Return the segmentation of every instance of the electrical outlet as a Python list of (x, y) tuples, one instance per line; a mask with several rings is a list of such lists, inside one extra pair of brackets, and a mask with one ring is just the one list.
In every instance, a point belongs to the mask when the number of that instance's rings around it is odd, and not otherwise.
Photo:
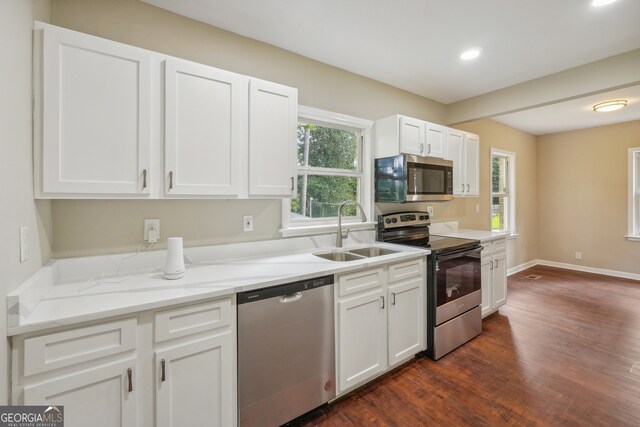
[(575, 254), (575, 259), (578, 260), (582, 260), (582, 252), (580, 251), (576, 251)]
[(150, 243), (156, 243), (160, 238), (160, 219), (144, 219), (144, 234), (143, 236), (144, 240)]
[(433, 218), (433, 206), (426, 206), (426, 210), (430, 217), (431, 218)]
[(20, 248), (20, 262), (23, 263), (27, 261), (29, 256), (28, 245), (28, 227), (24, 226), (19, 228)]
[(476, 204), (475, 208), (475, 212), (476, 214), (480, 213), (480, 205), (478, 204)]
[(243, 228), (244, 232), (249, 232), (253, 231), (253, 216), (251, 215), (247, 215), (243, 216)]

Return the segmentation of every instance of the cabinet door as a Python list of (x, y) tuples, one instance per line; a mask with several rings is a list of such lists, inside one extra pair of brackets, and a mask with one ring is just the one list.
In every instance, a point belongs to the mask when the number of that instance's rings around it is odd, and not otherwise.
[(338, 364), (338, 387), (339, 393), (365, 381), (386, 369), (387, 341), (386, 300), (384, 290), (379, 290), (351, 299), (338, 302), (338, 334), (337, 338)]
[(229, 332), (222, 335), (208, 338), (172, 348), (156, 352), (156, 426), (227, 426), (234, 425), (235, 409), (234, 410), (233, 363), (232, 336)]
[(400, 143), (399, 152), (412, 155), (425, 155), (426, 148), (425, 147), (425, 135), (424, 131), (426, 122), (408, 117), (400, 116), (400, 129), (399, 133)]
[(37, 148), (42, 170), (41, 179), (42, 193), (125, 195), (145, 195), (149, 193), (150, 158), (150, 54), (144, 50), (99, 38), (46, 25), (43, 31), (41, 136), (42, 140)]
[(507, 286), (506, 263), (506, 253), (495, 254), (493, 258), (493, 267), (492, 300), (492, 310), (497, 310), (498, 308), (506, 303), (507, 295)]
[(388, 362), (389, 366), (394, 366), (412, 357), (423, 348), (424, 340), (424, 329), (426, 321), (426, 308), (424, 304), (423, 294), (425, 285), (425, 280), (423, 276), (419, 276), (388, 287)]
[(127, 360), (65, 375), (50, 381), (30, 386), (24, 387), (24, 405), (41, 405), (64, 406), (64, 419), (66, 427), (127, 427), (137, 425), (137, 401), (136, 360), (132, 358)]
[(250, 79), (249, 116), (249, 196), (291, 197), (295, 194), (297, 123), (297, 89), (257, 79)]
[(165, 63), (165, 195), (238, 196), (239, 184), (239, 173), (244, 172), (240, 160), (240, 147), (242, 142), (243, 106), (246, 102), (243, 76), (192, 62), (168, 59)]
[(445, 158), (445, 151), (447, 136), (447, 128), (443, 126), (427, 122), (425, 127), (426, 139), (426, 147), (424, 155), (434, 157)]
[(463, 133), (453, 129), (448, 129), (447, 134), (447, 159), (453, 161), (453, 194), (457, 196), (462, 196), (466, 194), (465, 177), (464, 146)]
[[(481, 306), (482, 316), (484, 317), (491, 313), (493, 304), (492, 301), (492, 285), (493, 261), (490, 255), (490, 249), (484, 249), (482, 258), (481, 259), (481, 287), (482, 301)], [(484, 254), (489, 251), (489, 256)]]
[(479, 148), (480, 150), (479, 138), (477, 135), (469, 134), (465, 134), (465, 160), (466, 165), (465, 169), (466, 175), (466, 191), (465, 195), (470, 196), (479, 196)]

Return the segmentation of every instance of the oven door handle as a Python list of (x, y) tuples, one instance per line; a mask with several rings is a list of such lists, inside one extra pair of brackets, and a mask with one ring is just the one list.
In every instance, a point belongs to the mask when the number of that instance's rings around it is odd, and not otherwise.
[(470, 249), (466, 249), (459, 251), (455, 252), (444, 255), (437, 255), (436, 257), (436, 261), (438, 262), (445, 261), (461, 257), (468, 255), (477, 253), (479, 256), (482, 250), (482, 246), (477, 248)]

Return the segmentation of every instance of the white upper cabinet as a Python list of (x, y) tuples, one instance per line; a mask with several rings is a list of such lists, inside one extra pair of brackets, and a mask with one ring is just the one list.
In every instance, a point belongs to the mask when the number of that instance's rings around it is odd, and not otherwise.
[(479, 196), (479, 136), (454, 129), (447, 128), (447, 159), (453, 161), (453, 188), (454, 196)]
[(34, 50), (34, 71), (35, 195), (39, 198), (288, 198), (294, 195), (296, 169), (297, 89), (249, 77), (42, 23), (36, 23)]
[(447, 128), (444, 126), (405, 116), (399, 115), (395, 115), (383, 119), (377, 120), (375, 124), (375, 158), (394, 156), (400, 154), (406, 154), (420, 156), (427, 156), (444, 158), (446, 151), (446, 132)]
[(257, 79), (251, 79), (249, 83), (249, 197), (292, 197), (295, 191), (296, 162), (297, 118), (297, 89)]
[(441, 125), (425, 122), (425, 128), (426, 142), (424, 155), (433, 157), (444, 158), (446, 153), (446, 149), (447, 127)]
[(420, 120), (407, 117), (401, 116), (399, 120), (400, 125), (399, 140), (399, 145), (400, 153), (415, 155), (423, 155), (425, 144), (425, 123)]
[(164, 181), (165, 195), (196, 196), (239, 196), (239, 177), (242, 170), (240, 160), (240, 147), (242, 143), (242, 128), (246, 123), (246, 113), (244, 109), (246, 102), (245, 80), (244, 76), (196, 63), (172, 59), (166, 59), (165, 64), (165, 132)]
[(150, 54), (145, 50), (83, 34), (38, 23), (35, 35), (36, 53), (34, 60), (35, 72), (41, 79), (35, 78), (35, 121), (36, 197), (56, 196), (77, 197), (88, 194), (142, 197), (149, 194), (150, 156)]

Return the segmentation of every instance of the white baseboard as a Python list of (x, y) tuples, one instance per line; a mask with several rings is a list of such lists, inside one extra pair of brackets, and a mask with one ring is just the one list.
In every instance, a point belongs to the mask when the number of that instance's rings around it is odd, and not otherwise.
[(507, 270), (507, 276), (509, 276), (522, 271), (539, 264), (539, 260), (535, 259), (537, 260), (532, 260), (527, 262), (511, 268)]
[(519, 265), (508, 270), (508, 276), (527, 269), (534, 266), (539, 265), (547, 266), (571, 270), (590, 273), (622, 278), (640, 281), (640, 274), (626, 272), (613, 270), (590, 267), (567, 263), (536, 259)]

